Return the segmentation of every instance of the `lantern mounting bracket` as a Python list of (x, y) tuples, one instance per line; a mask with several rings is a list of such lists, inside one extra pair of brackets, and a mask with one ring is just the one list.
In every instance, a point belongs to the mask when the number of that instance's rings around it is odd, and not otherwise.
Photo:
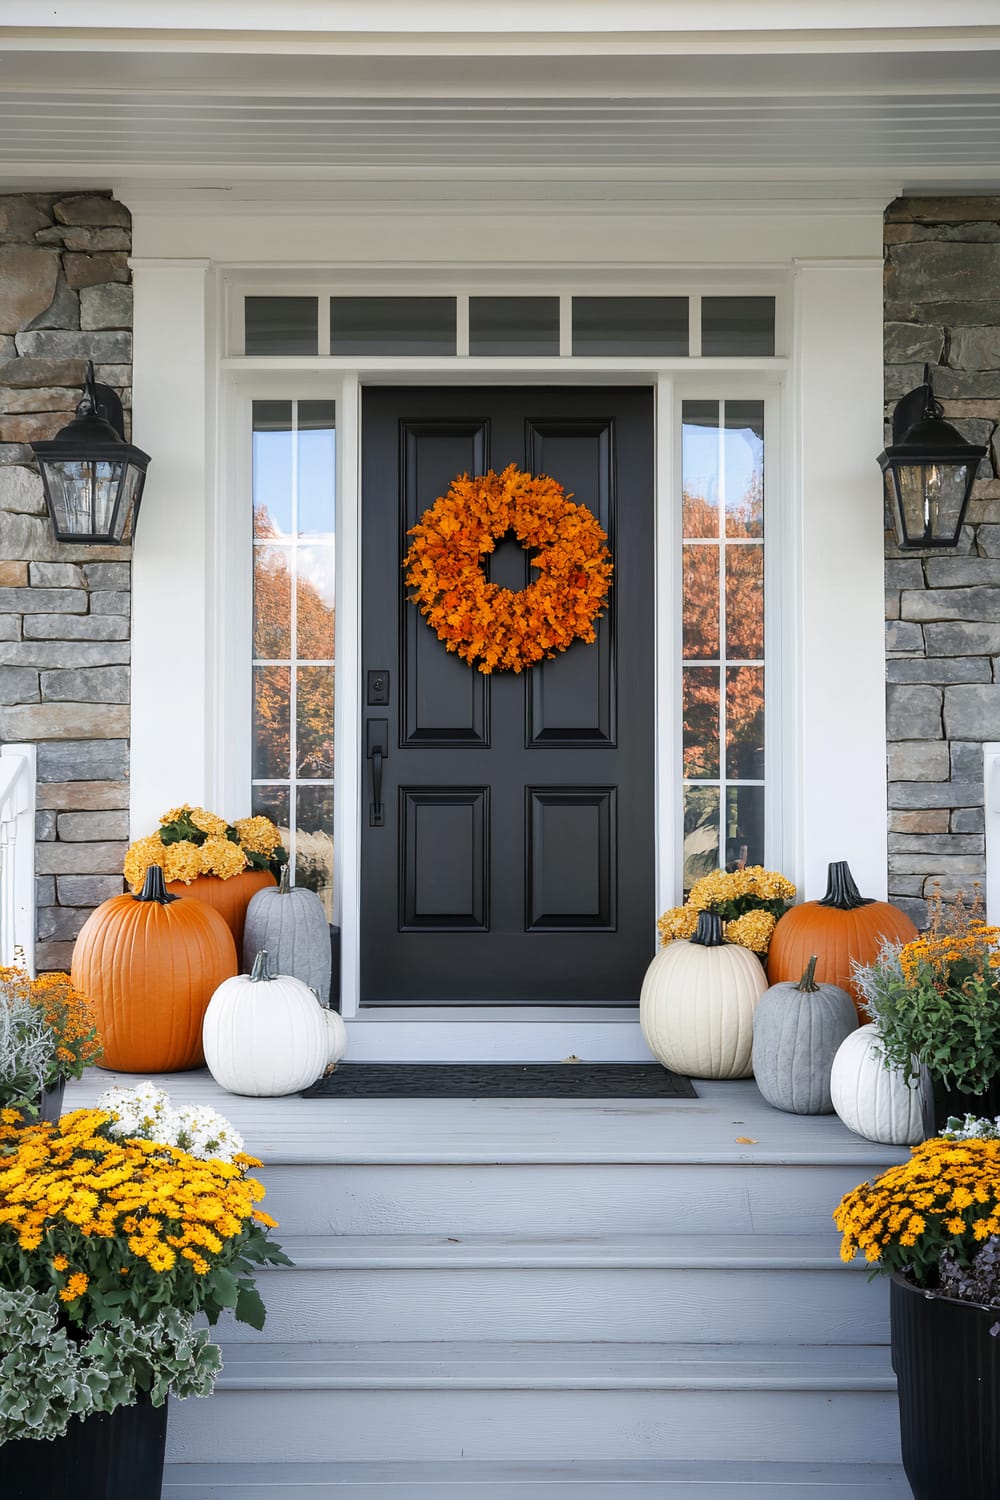
[(896, 444), (901, 443), (905, 436), (918, 422), (930, 418), (940, 419), (943, 415), (943, 408), (934, 393), (931, 373), (929, 364), (925, 363), (922, 384), (909, 392), (898, 401), (892, 416), (892, 443)]
[(124, 412), (121, 400), (113, 388), (95, 381), (93, 361), (87, 360), (84, 391), (76, 410), (76, 416), (80, 418), (95, 415), (101, 418), (111, 426), (123, 442), (125, 438), (124, 425)]

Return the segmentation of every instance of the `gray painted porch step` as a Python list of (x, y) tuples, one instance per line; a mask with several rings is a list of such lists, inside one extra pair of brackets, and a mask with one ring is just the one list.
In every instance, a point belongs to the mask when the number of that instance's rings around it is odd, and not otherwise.
[[(494, 1235), (288, 1236), (282, 1242), (296, 1266), (262, 1273), (260, 1285), (268, 1311), (266, 1337), (270, 1341), (520, 1340), (572, 1340), (579, 1337), (583, 1312), (588, 1339), (604, 1341), (871, 1343), (888, 1336), (887, 1287), (869, 1284), (862, 1261), (845, 1266), (839, 1256), (839, 1238), (831, 1224), (829, 1232), (806, 1235), (635, 1234), (553, 1238)], [(259, 1343), (258, 1334), (230, 1320), (222, 1330), (223, 1339)]]
[(500, 1459), (516, 1452), (522, 1459), (698, 1459), (706, 1453), (731, 1460), (891, 1463), (898, 1459), (895, 1383), (883, 1346), (783, 1346), (771, 1344), (459, 1343), (229, 1344), (217, 1393), (211, 1400), (178, 1403), (170, 1418), (169, 1455), (174, 1462), (295, 1461)]
[(168, 1465), (162, 1500), (287, 1500), (291, 1495), (306, 1500), (578, 1500), (748, 1500), (907, 1500), (911, 1497), (901, 1468), (894, 1465), (661, 1461), (572, 1463), (485, 1462), (429, 1463), (388, 1463)]

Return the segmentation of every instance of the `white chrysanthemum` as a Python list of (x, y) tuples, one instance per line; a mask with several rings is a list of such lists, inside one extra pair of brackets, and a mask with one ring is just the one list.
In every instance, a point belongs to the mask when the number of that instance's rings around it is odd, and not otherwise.
[(118, 1138), (140, 1138), (179, 1148), (200, 1159), (217, 1159), (228, 1161), (244, 1149), (243, 1139), (227, 1119), (210, 1107), (189, 1105), (175, 1110), (165, 1092), (148, 1081), (131, 1088), (111, 1088), (100, 1097), (97, 1107), (114, 1115), (111, 1133)]

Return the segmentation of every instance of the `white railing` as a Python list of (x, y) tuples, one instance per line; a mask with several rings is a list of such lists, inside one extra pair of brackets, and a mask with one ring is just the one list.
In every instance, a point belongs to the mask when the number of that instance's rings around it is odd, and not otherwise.
[(35, 746), (30, 744), (9, 744), (0, 748), (0, 964), (22, 966), (35, 975), (35, 847), (36, 757)]

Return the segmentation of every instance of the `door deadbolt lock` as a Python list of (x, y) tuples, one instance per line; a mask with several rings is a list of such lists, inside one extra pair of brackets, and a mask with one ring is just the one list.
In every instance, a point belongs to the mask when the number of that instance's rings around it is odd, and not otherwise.
[(367, 706), (387, 706), (389, 702), (389, 674), (387, 670), (377, 669), (367, 671)]

